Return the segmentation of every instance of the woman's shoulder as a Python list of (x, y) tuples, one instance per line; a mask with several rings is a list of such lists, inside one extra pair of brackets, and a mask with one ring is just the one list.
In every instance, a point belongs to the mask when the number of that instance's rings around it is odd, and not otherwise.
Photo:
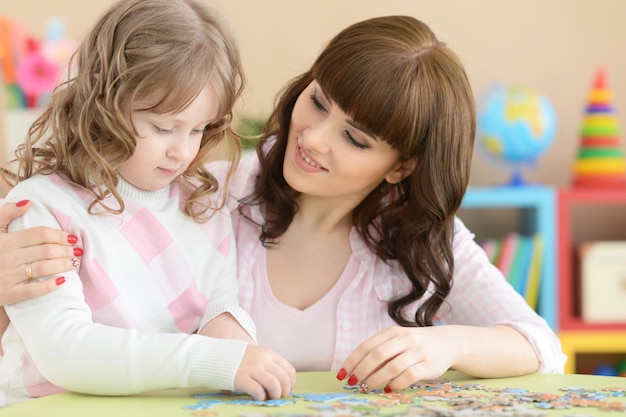
[(226, 189), (229, 195), (233, 199), (238, 200), (244, 197), (252, 191), (256, 174), (259, 169), (259, 162), (256, 154), (244, 154), (235, 169), (231, 178), (227, 178), (232, 168), (232, 162), (224, 160), (218, 160), (210, 162), (207, 166), (208, 171), (215, 176), (221, 189)]
[(395, 260), (384, 260), (371, 250), (361, 236), (355, 227), (352, 227), (349, 238), (353, 258), (358, 261), (361, 269), (365, 271), (365, 275), (372, 279), (375, 286), (383, 285), (395, 288), (400, 287), (405, 288), (408, 281), (404, 272), (400, 264)]
[(475, 234), (469, 229), (459, 217), (454, 217), (454, 235), (453, 246), (456, 247), (461, 246), (470, 242), (474, 243)]
[(255, 152), (245, 153), (240, 161), (234, 176), (233, 177), (233, 183), (234, 189), (232, 194), (240, 198), (250, 193), (253, 189), (255, 180), (260, 170), (260, 163), (257, 155)]

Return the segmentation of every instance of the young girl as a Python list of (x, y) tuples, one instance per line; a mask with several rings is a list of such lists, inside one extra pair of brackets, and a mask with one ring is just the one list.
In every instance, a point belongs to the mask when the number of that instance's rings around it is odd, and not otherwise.
[[(427, 25), (409, 16), (391, 16), (370, 19), (350, 26), (333, 38), (309, 70), (290, 82), (282, 92), (257, 155), (242, 159), (229, 190), (238, 249), (240, 300), (256, 322), (259, 344), (277, 349), (299, 370), (335, 370), (339, 379), (361, 384), (364, 390), (382, 386), (386, 391), (399, 390), (418, 380), (436, 378), (451, 368), (479, 377), (503, 377), (535, 372), (562, 372), (564, 360), (559, 341), (545, 321), (532, 310), (492, 264), (456, 215), (468, 183), (475, 126), (473, 95), (464, 70), (456, 55), (435, 37)], [(22, 247), (25, 259), (39, 259), (41, 268), (52, 268), (52, 257), (47, 259), (23, 236), (16, 236), (9, 247)], [(18, 289), (25, 272), (11, 282)]]
[[(18, 148), (17, 183), (6, 199), (15, 202), (30, 199), (30, 210), (12, 225), (15, 230), (39, 225), (59, 228), (72, 235), (84, 252), (79, 273), (69, 269), (56, 282), (63, 283), (57, 291), (5, 307), (11, 322), (2, 339), (4, 354), (0, 366), (1, 406), (66, 390), (105, 395), (122, 395), (157, 389), (200, 386), (242, 390), (259, 399), (287, 395), (294, 385), (295, 369), (277, 354), (254, 345), (254, 324), (237, 303), (236, 251), (229, 213), (222, 209), (216, 179), (205, 167), (210, 150), (223, 139), (234, 142), (230, 130), (231, 110), (240, 93), (243, 79), (237, 47), (223, 18), (202, 0), (122, 0), (103, 15), (78, 49), (75, 75), (54, 92), (47, 107), (31, 128), (26, 143)], [(32, 264), (25, 263), (25, 272), (32, 277)]]

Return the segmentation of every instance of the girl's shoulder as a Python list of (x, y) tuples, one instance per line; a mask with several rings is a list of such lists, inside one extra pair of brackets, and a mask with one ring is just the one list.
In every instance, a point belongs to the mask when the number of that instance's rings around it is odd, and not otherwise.
[(30, 199), (34, 198), (45, 199), (49, 196), (55, 198), (64, 194), (75, 198), (79, 198), (80, 190), (74, 186), (62, 176), (56, 173), (51, 175), (36, 174), (16, 184), (9, 192), (6, 197), (6, 201), (11, 201), (19, 196), (25, 196)]

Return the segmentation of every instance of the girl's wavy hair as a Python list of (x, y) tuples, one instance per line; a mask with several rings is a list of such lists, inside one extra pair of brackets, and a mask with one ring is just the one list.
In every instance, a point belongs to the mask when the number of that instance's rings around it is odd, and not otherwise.
[[(436, 38), (428, 26), (414, 18), (406, 16), (389, 16), (366, 20), (348, 27), (331, 40), (310, 69), (287, 85), (278, 97), (276, 106), (267, 126), (264, 139), (256, 150), (262, 165), (254, 193), (242, 201), (242, 205), (263, 204), (266, 212), (266, 222), (262, 227), (261, 241), (267, 246), (275, 245), (289, 226), (298, 207), (296, 200), (298, 193), (285, 182), (282, 171), (292, 111), (299, 95), (315, 79), (322, 90), (351, 118), (368, 129), (398, 152), (402, 161), (416, 161), (416, 169), (398, 184), (381, 183), (353, 211), (353, 224), (372, 251), (386, 262), (397, 261), (412, 284), (412, 291), (391, 301), (388, 310), (391, 317), (399, 324), (405, 326), (432, 326), (435, 314), (451, 290), (454, 265), (452, 245), (454, 233), (454, 217), (459, 208), (469, 180), (475, 128), (475, 107), (473, 95), (464, 68), (455, 54)], [(405, 308), (425, 295), (428, 288), (432, 287), (432, 296), (420, 306), (413, 317), (406, 318)], [(263, 144), (276, 137), (276, 143), (271, 149)]]
[[(236, 165), (241, 151), (238, 138), (231, 128), (232, 110), (245, 85), (238, 47), (227, 23), (219, 12), (202, 0), (122, 0), (110, 8), (97, 22), (71, 58), (67, 79), (54, 90), (41, 115), (30, 128), (26, 140), (15, 152), (16, 158), (2, 172), (4, 179), (12, 185), (35, 174), (62, 173), (73, 184), (84, 189), (94, 197), (88, 211), (93, 214), (96, 204), (111, 213), (123, 213), (124, 202), (116, 190), (118, 166), (134, 154), (136, 143), (136, 131), (130, 120), (132, 102), (145, 99), (154, 104), (149, 110), (158, 113), (178, 113), (188, 106), (209, 81), (220, 99), (218, 117), (204, 132), (199, 152), (180, 179), (191, 192), (184, 204), (185, 212), (199, 222), (206, 220), (213, 211), (206, 195), (218, 191), (217, 179), (204, 167), (213, 148), (218, 144), (227, 144), (228, 156)], [(103, 201), (111, 194), (117, 202), (118, 207), (110, 207)], [(17, 163), (17, 169), (10, 168)]]

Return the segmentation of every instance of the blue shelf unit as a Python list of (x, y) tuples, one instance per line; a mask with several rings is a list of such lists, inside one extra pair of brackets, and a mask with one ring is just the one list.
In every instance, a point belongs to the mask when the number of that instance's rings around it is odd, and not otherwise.
[(557, 332), (558, 320), (557, 313), (558, 309), (557, 286), (558, 277), (556, 267), (556, 230), (557, 226), (556, 217), (556, 191), (551, 187), (539, 185), (529, 185), (516, 186), (469, 187), (464, 197), (462, 209), (491, 209), (496, 208), (519, 209), (521, 218), (521, 229), (516, 232), (529, 234), (538, 233), (542, 236), (544, 244), (544, 253), (540, 279), (538, 305), (537, 312), (546, 320), (553, 330)]

